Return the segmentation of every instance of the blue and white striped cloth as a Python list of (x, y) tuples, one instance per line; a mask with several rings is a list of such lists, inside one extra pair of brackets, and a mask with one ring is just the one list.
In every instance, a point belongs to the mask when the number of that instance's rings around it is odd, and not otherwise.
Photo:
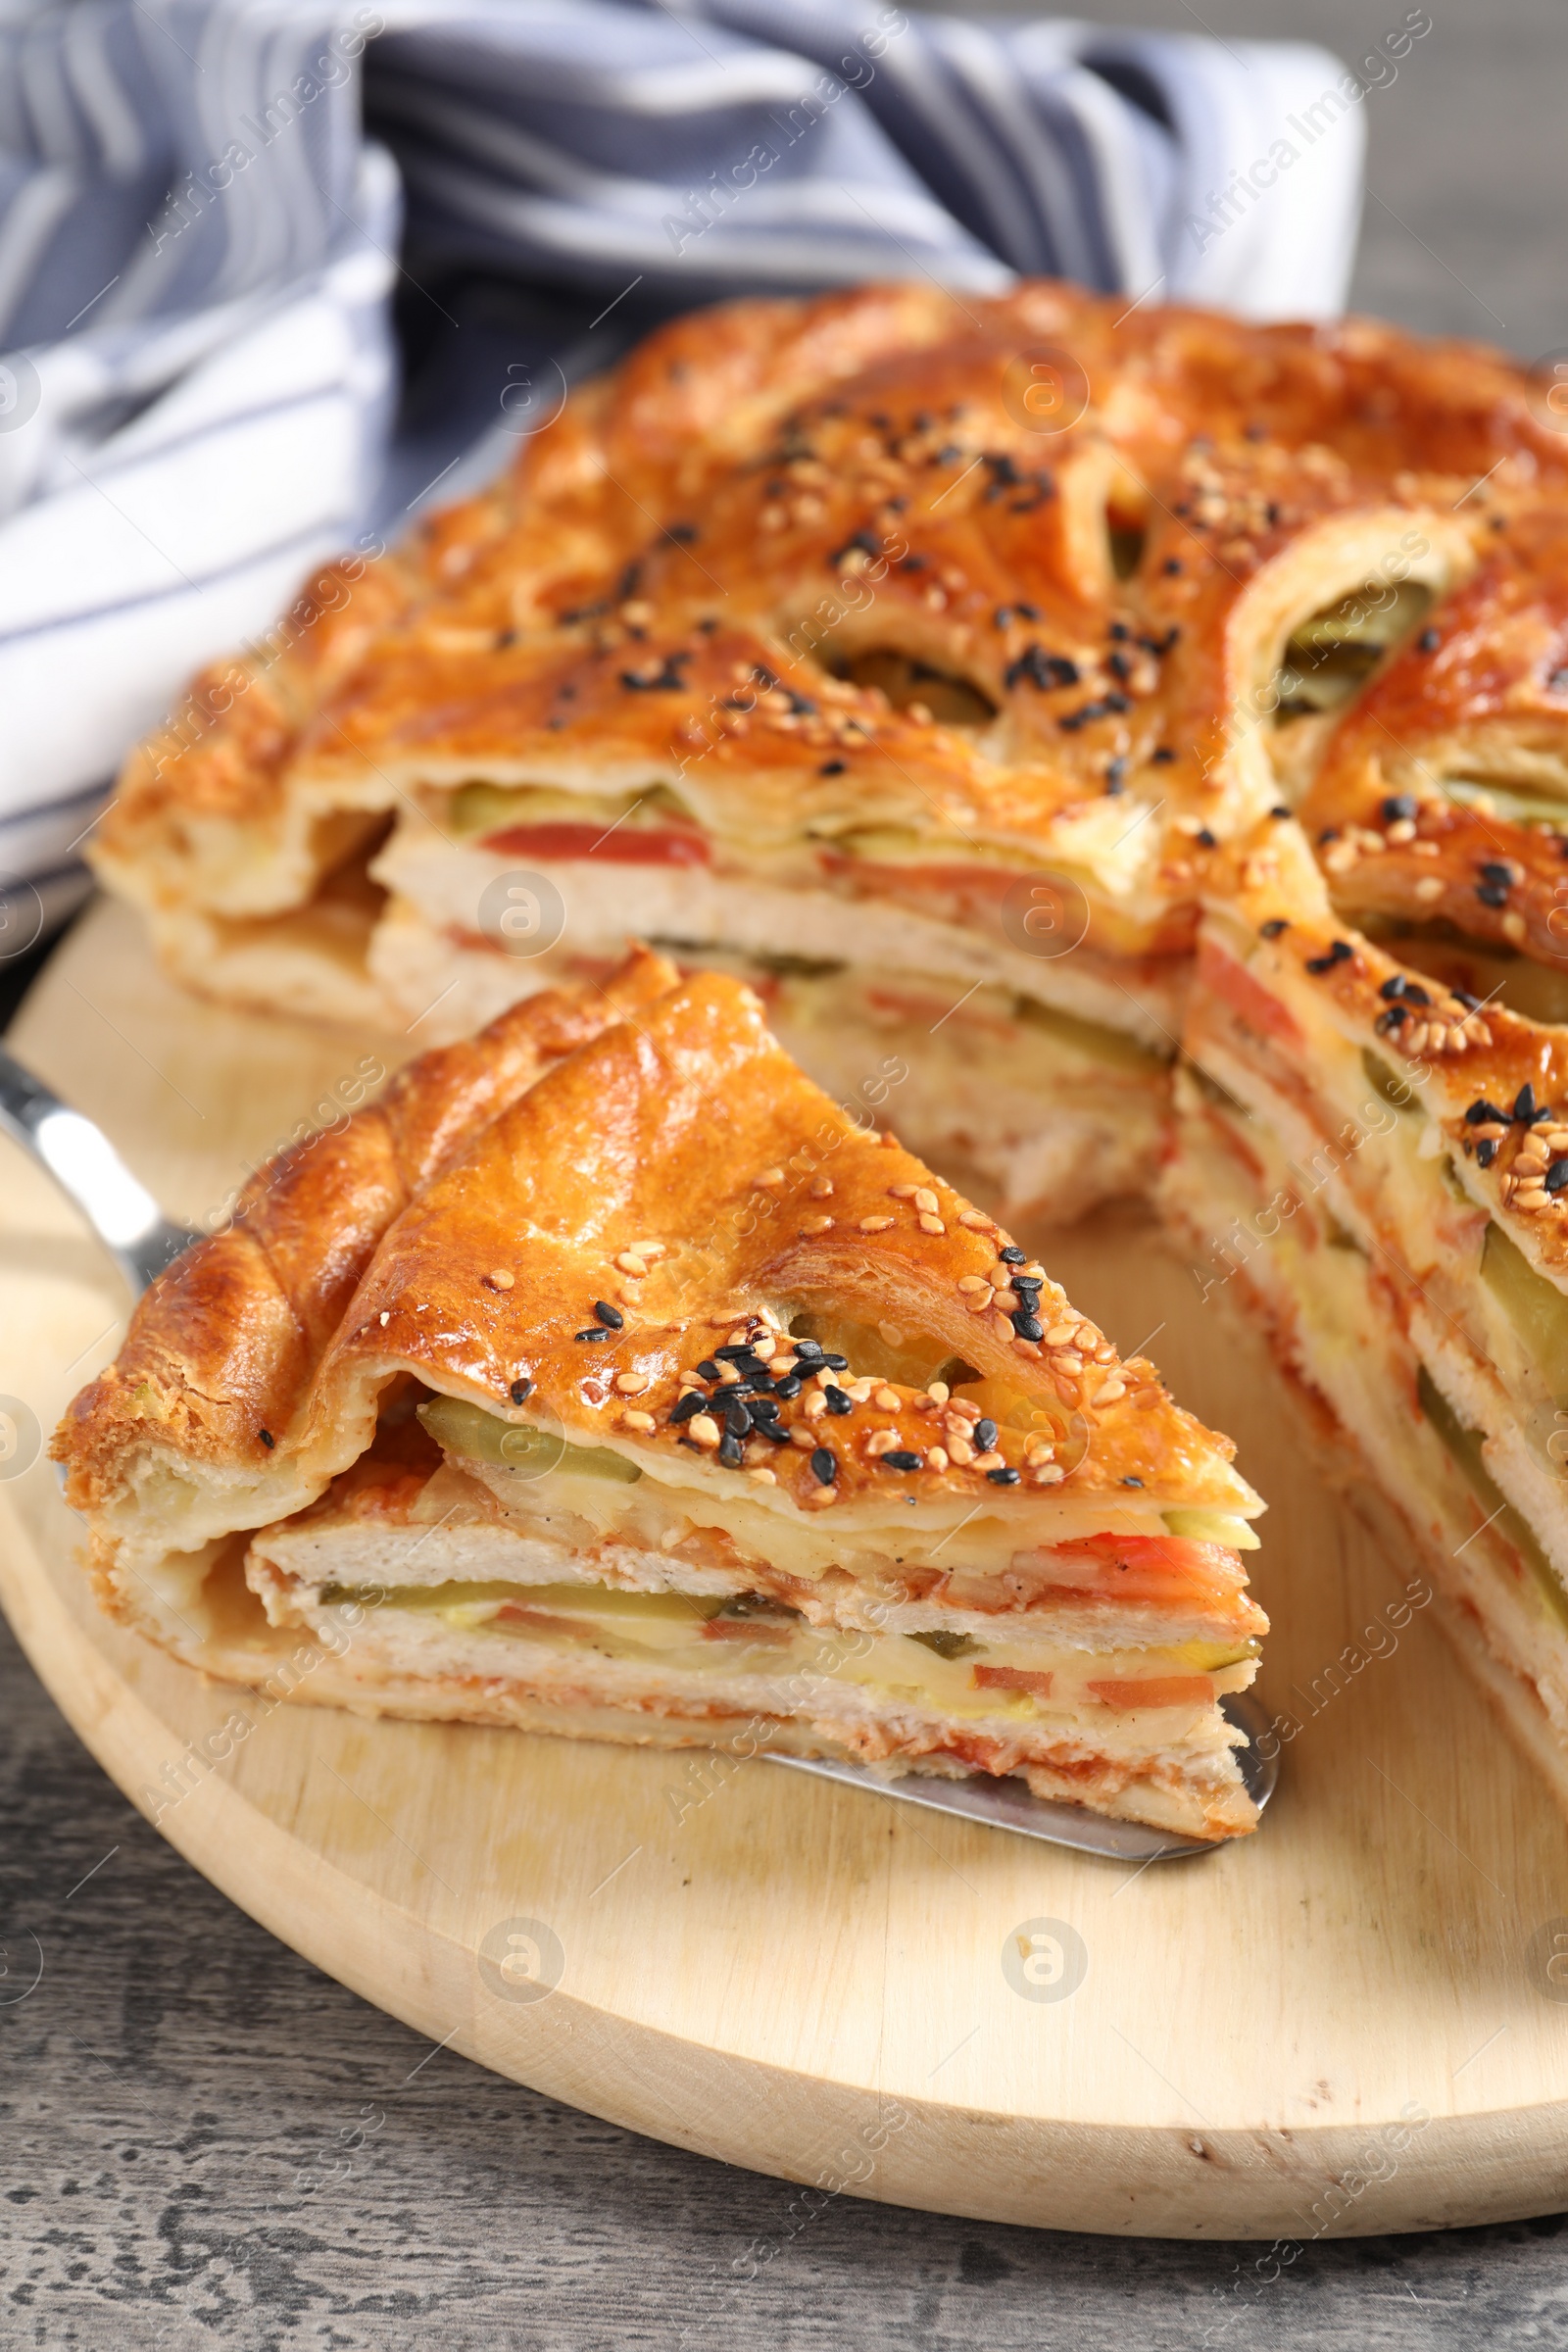
[[(1193, 298), (1256, 318), (1329, 315), (1344, 299), (1358, 216), (1362, 139), (1358, 84), (1316, 47), (915, 15), (879, 0), (13, 0), (0, 19), (0, 958), (79, 890), (78, 847), (124, 747), (171, 706), (191, 668), (264, 627), (305, 569), (430, 490), (443, 497), (503, 458), (531, 418), (490, 381), (509, 332), (531, 361), (556, 331), (571, 370), (614, 357), (612, 340), (667, 311), (740, 291), (797, 291), (905, 274), (988, 292), (1019, 273), (1063, 274), (1139, 299)], [(446, 413), (412, 419), (400, 474), (385, 465), (397, 379), (390, 301), (400, 284), (415, 336), (447, 319)], [(474, 286), (535, 288), (531, 331), (475, 324)], [(486, 420), (496, 429), (465, 464), (453, 455)]]

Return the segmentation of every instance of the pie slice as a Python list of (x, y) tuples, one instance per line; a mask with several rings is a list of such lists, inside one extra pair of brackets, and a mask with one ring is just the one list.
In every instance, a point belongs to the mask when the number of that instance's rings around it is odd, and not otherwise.
[(1263, 1324), (1331, 1441), (1329, 1454), (1390, 1536), (1393, 1556), (1418, 1559), (1414, 1607), (1433, 1597), (1460, 1651), (1564, 1802), (1568, 1802), (1568, 1529), (1563, 1461), (1568, 1452), (1568, 1033), (1461, 994), (1403, 964), (1337, 918), (1298, 828), (1282, 820), (1243, 851), (1203, 925), (1178, 1089), (1178, 1147), (1162, 1177), (1161, 1209), (1187, 1245), (1202, 1296), (1243, 1305)]
[(1231, 1466), (1232, 1447), (1175, 1405), (1147, 1359), (1124, 1360), (1022, 1248), (893, 1139), (806, 1080), (768, 1032), (760, 1000), (740, 982), (638, 954), (603, 986), (531, 997), (471, 1043), (426, 1055), (332, 1141), (283, 1156), (255, 1177), (231, 1231), (196, 1246), (144, 1298), (119, 1360), (77, 1397), (56, 1440), (106, 1606), (195, 1666), (302, 1700), (645, 1743), (738, 1743), (864, 1760), (885, 1772), (1019, 1774), (1035, 1791), (1208, 1839), (1254, 1826), (1221, 1697), (1250, 1684), (1264, 1624), (1240, 1561), (1261, 1503)]

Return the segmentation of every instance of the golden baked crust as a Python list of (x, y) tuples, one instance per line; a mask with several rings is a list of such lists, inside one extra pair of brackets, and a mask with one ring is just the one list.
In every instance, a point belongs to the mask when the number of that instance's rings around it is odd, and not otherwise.
[[(472, 775), (595, 792), (674, 780), (695, 825), (742, 858), (806, 827), (819, 840), (869, 828), (918, 831), (929, 855), (1010, 873), (1040, 862), (1085, 879), (1093, 904), (1086, 955), (1181, 957), (1192, 944), (1207, 841), (1250, 825), (1281, 789), (1281, 759), (1262, 717), (1293, 623), (1396, 565), (1445, 597), (1484, 561), (1482, 602), (1493, 593), (1492, 526), (1563, 499), (1568, 454), (1523, 373), (1497, 355), (1352, 320), (1336, 327), (1256, 327), (1181, 308), (1138, 310), (1043, 282), (974, 304), (916, 287), (873, 287), (812, 303), (742, 303), (675, 322), (571, 400), (492, 493), (426, 523), (406, 552), (313, 588), (309, 622), (231, 703), (185, 750), (169, 733), (132, 760), (94, 854), (103, 876), (149, 907), (165, 952), (198, 984), (220, 924), (272, 921), (302, 907), (395, 816), (405, 826)], [(886, 646), (962, 681), (1001, 716), (983, 728), (890, 710), (877, 688), (836, 685), (828, 669)], [(829, 866), (826, 885), (847, 898), (914, 887), (861, 855)], [(1330, 728), (1294, 732), (1296, 767), (1308, 773)]]
[[(1001, 1289), (1003, 1231), (888, 1138), (869, 1133), (803, 1077), (769, 1036), (752, 992), (713, 973), (677, 986), (662, 959), (641, 955), (604, 990), (529, 1000), (471, 1045), (423, 1057), (338, 1137), (264, 1168), (246, 1191), (235, 1230), (194, 1246), (142, 1299), (120, 1360), (77, 1397), (55, 1442), (72, 1500), (110, 1538), (184, 1547), (301, 1509), (370, 1444), (379, 1395), (401, 1372), (519, 1425), (557, 1425), (571, 1442), (690, 1450), (693, 1478), (732, 1477), (708, 1430), (670, 1417), (691, 1369), (765, 1304), (874, 1326), (891, 1318), (1032, 1401), (1061, 1441), (1051, 1480), (1086, 1501), (1122, 1497), (1225, 1511), (1256, 1507), (1230, 1464), (1233, 1449), (1175, 1405), (1146, 1359), (1127, 1361), (1045, 1281), (1036, 1339), (1019, 1336), (1017, 1296)], [(791, 1446), (773, 1483), (781, 1509), (887, 1494), (887, 1431), (919, 1461), (900, 1476), (916, 1498), (993, 1494), (992, 1470), (1019, 1476), (1023, 1438), (1004, 1435), (997, 1455), (931, 1462), (936, 1422), (922, 1390), (886, 1386), (832, 1426), (832, 1481)], [(155, 1472), (195, 1496), (164, 1509), (149, 1483)], [(784, 1404), (782, 1426), (815, 1426), (801, 1396)]]
[(640, 952), (601, 987), (541, 994), (510, 1009), (476, 1039), (427, 1054), (396, 1074), (378, 1101), (352, 1115), (342, 1129), (290, 1148), (260, 1168), (242, 1191), (229, 1224), (177, 1258), (138, 1302), (118, 1359), (75, 1397), (56, 1442), (75, 1508), (100, 1511), (125, 1493), (124, 1460), (149, 1446), (203, 1469), (245, 1475), (287, 1460), (324, 1352), (389, 1227), (447, 1162), (558, 1061), (593, 1036), (658, 1001), (677, 979), (666, 959)]

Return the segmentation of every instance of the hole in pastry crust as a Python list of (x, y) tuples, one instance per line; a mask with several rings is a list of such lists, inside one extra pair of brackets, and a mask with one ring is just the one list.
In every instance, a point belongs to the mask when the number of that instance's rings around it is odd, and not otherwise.
[(1500, 942), (1472, 939), (1445, 918), (1418, 923), (1367, 909), (1356, 917), (1364, 933), (1411, 967), (1482, 1001), (1495, 1001), (1532, 1019), (1568, 1024), (1568, 969), (1540, 963)]
[(928, 1333), (905, 1330), (890, 1322), (872, 1324), (807, 1311), (796, 1315), (789, 1326), (792, 1337), (817, 1340), (826, 1351), (846, 1355), (849, 1367), (843, 1378), (870, 1378), (920, 1388), (939, 1378), (951, 1387), (980, 1378), (973, 1368), (953, 1353), (947, 1343)]
[(1113, 516), (1107, 518), (1106, 529), (1110, 564), (1113, 574), (1119, 582), (1129, 579), (1139, 570), (1142, 564), (1147, 540), (1147, 530), (1140, 524), (1119, 521)]
[(967, 680), (892, 648), (862, 648), (841, 657), (828, 657), (826, 664), (834, 674), (864, 689), (878, 689), (893, 709), (918, 717), (922, 711), (937, 724), (979, 731), (991, 725), (997, 714), (997, 708), (985, 694)]
[(1389, 652), (1416, 628), (1431, 602), (1432, 591), (1420, 582), (1372, 582), (1299, 622), (1287, 644), (1277, 682), (1279, 694), (1275, 722), (1339, 710), (1358, 692)]

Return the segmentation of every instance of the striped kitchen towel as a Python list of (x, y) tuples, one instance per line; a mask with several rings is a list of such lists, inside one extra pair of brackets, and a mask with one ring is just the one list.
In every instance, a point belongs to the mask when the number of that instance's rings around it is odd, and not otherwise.
[[(80, 893), (79, 851), (120, 755), (169, 708), (192, 667), (265, 626), (308, 565), (496, 465), (532, 421), (466, 296), (477, 284), (532, 287), (530, 363), (553, 345), (568, 374), (614, 356), (613, 333), (672, 309), (743, 290), (796, 291), (907, 273), (985, 292), (1020, 273), (1065, 274), (1135, 299), (1194, 298), (1258, 318), (1332, 313), (1344, 298), (1357, 222), (1362, 144), (1358, 82), (1316, 47), (920, 15), (875, 0), (14, 0), (0, 19), (0, 959), (20, 952)], [(448, 321), (447, 400), (426, 401), (389, 470), (386, 446), (396, 382), (390, 301), (401, 285), (416, 334)]]

